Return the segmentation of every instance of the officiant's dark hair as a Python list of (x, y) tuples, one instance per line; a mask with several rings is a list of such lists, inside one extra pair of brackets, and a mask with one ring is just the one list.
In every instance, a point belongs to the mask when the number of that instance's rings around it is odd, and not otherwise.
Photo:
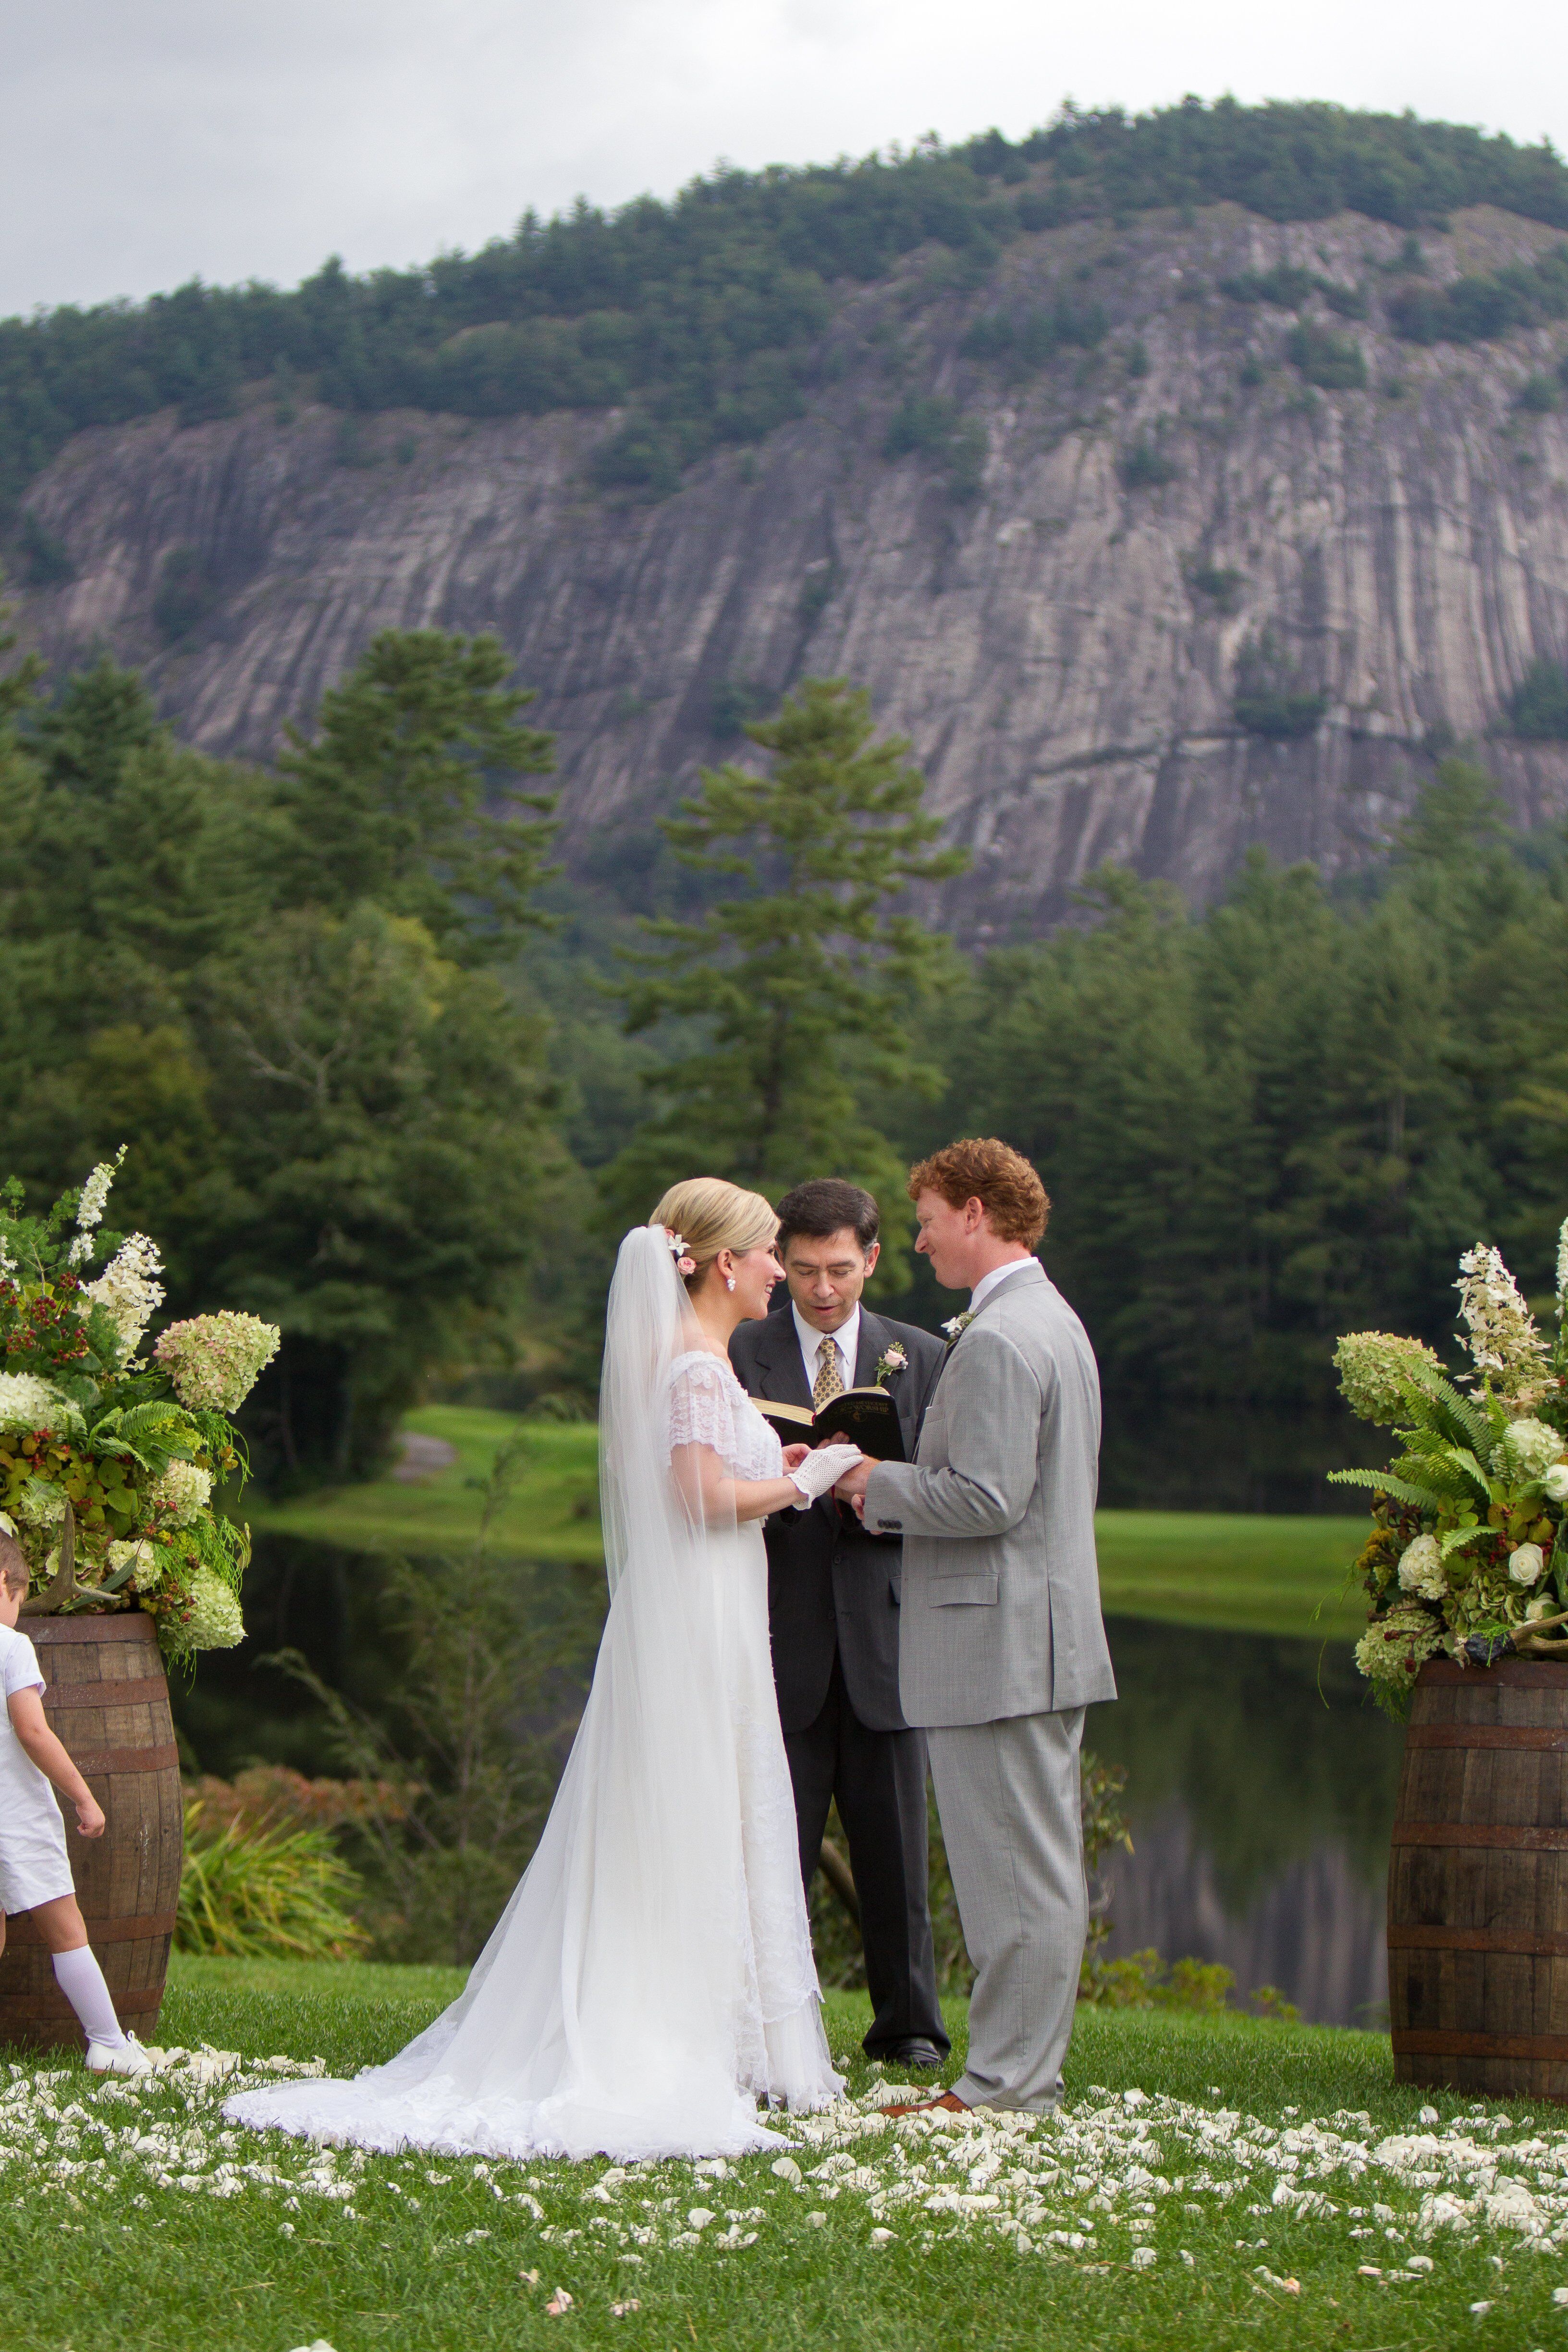
[(853, 1231), (862, 1251), (868, 1251), (879, 1234), (879, 1211), (871, 1193), (843, 1180), (826, 1178), (806, 1181), (790, 1191), (778, 1203), (778, 1244), (781, 1254), (793, 1237), (825, 1239), (846, 1227)]

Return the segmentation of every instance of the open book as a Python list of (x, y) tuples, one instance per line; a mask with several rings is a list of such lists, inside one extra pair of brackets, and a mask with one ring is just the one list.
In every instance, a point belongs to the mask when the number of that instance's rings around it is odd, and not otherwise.
[(815, 1413), (809, 1408), (757, 1397), (751, 1400), (784, 1444), (819, 1444), (832, 1438), (858, 1445), (865, 1455), (879, 1461), (903, 1463), (906, 1458), (895, 1402), (886, 1391), (877, 1387), (847, 1389)]

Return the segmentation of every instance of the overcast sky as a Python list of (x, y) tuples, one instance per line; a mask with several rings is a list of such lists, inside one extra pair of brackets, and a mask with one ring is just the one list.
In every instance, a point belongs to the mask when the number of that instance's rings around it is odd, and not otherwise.
[(1314, 97), (1468, 121), (1568, 147), (1568, 48), (1563, 0), (1494, 0), (1479, 15), (1467, 0), (1325, 0), (1290, 10), (1247, 0), (1124, 0), (1119, 8), (1049, 0), (0, 0), (5, 74), (0, 100), (0, 311), (152, 292), (189, 278), (297, 280), (335, 250), (353, 268), (413, 262), (508, 231), (529, 205), (547, 213), (582, 194), (611, 205), (647, 188), (665, 194), (721, 157), (750, 166), (858, 153), (931, 130), (956, 139), (995, 123), (1015, 137), (1047, 119), (1064, 97), (1142, 108), (1182, 96)]

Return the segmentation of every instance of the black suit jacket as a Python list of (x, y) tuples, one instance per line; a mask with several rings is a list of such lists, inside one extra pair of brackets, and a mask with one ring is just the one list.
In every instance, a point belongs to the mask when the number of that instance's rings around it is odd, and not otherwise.
[[(804, 1729), (816, 1718), (825, 1702), (837, 1651), (851, 1706), (862, 1722), (874, 1730), (907, 1729), (899, 1697), (899, 1616), (902, 1544), (868, 1533), (830, 1497), (824, 1496), (805, 1511), (786, 1510), (765, 1522), (773, 1660), (782, 1727), (787, 1733)], [(912, 1462), (924, 1414), (947, 1355), (943, 1343), (921, 1329), (878, 1317), (862, 1307), (853, 1386), (873, 1386), (878, 1360), (894, 1342), (910, 1357), (907, 1370), (892, 1374), (885, 1384), (897, 1407), (907, 1456)], [(741, 1323), (730, 1342), (731, 1361), (742, 1383), (752, 1396), (810, 1407), (811, 1400), (792, 1308), (787, 1300), (764, 1319)]]

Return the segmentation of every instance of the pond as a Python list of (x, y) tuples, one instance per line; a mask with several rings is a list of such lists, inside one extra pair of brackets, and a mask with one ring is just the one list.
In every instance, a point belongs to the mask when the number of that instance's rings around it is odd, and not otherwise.
[(1385, 1877), (1403, 1734), (1372, 1706), (1344, 1640), (1306, 1643), (1114, 1618), (1108, 1624), (1121, 1698), (1089, 1712), (1085, 1743), (1104, 1759), (1126, 1767), (1134, 1851), (1110, 1863), (1111, 1957), (1155, 1948), (1167, 1960), (1188, 1956), (1232, 1969), (1238, 2000), (1267, 1983), (1278, 1987), (1310, 2022), (1371, 2026), (1386, 2024)]
[[(1126, 1767), (1134, 1851), (1110, 1861), (1112, 1957), (1153, 1948), (1167, 1960), (1189, 1956), (1231, 1968), (1240, 2000), (1263, 1984), (1276, 1985), (1310, 2021), (1373, 2025), (1385, 2020), (1384, 1881), (1402, 1734), (1369, 1704), (1344, 1637), (1320, 1643), (1112, 1618), (1108, 1623), (1121, 1699), (1090, 1711), (1085, 1742), (1105, 1759)], [(315, 1702), (268, 1663), (271, 1653), (294, 1647), (358, 1706), (383, 1719), (399, 1690), (404, 1661), (383, 1614), (384, 1564), (331, 1545), (275, 1536), (260, 1538), (246, 1598), (250, 1637), (240, 1651), (205, 1655), (192, 1685), (176, 1681), (174, 1707), (188, 1767), (229, 1774), (254, 1759), (286, 1761), (314, 1774), (342, 1769)], [(600, 1587), (597, 1570), (557, 1567), (545, 1574), (574, 1591), (584, 1623), (584, 1671), (591, 1659)]]

